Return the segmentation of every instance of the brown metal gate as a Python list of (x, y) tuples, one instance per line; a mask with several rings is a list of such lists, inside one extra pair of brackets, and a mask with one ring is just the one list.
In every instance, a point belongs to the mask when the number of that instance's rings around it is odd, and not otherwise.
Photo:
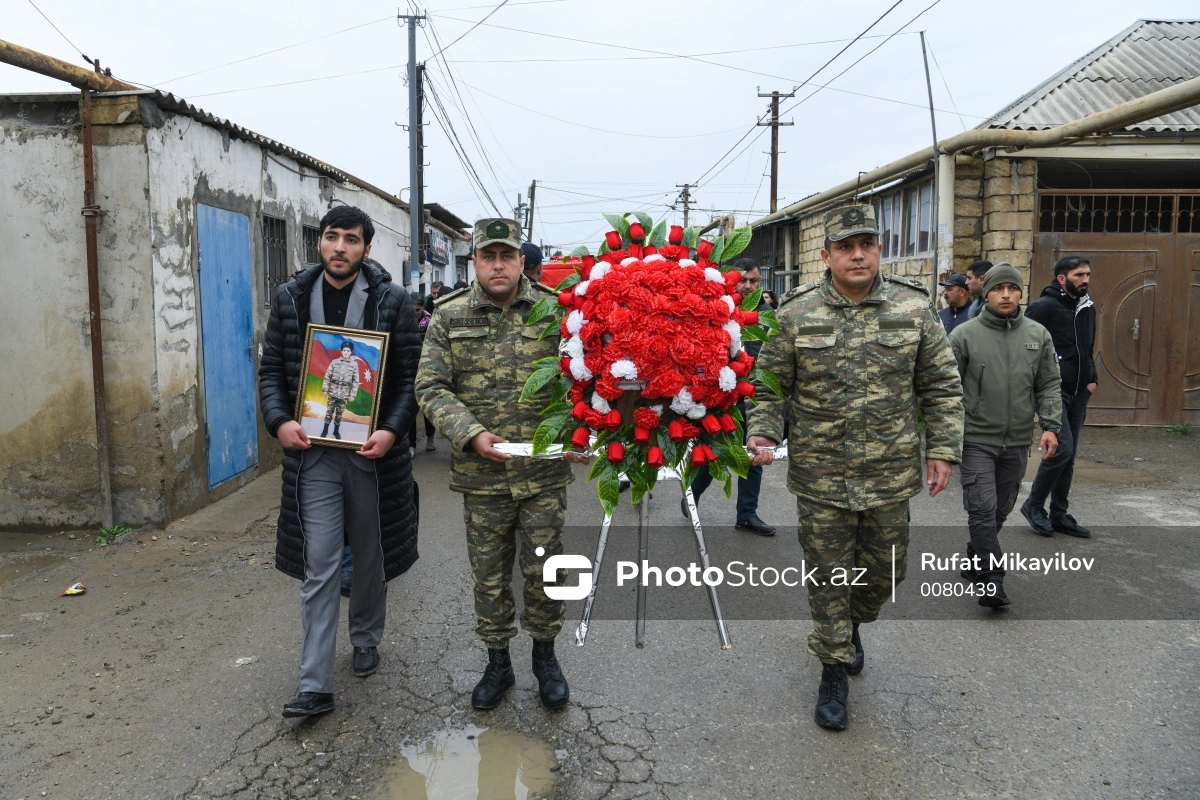
[(1181, 422), (1200, 423), (1200, 192), (1123, 191), (1119, 193), (1087, 193), (1073, 192), (1042, 192), (1039, 197), (1039, 231), (1033, 256), (1031, 300), (1052, 280), (1053, 265), (1060, 257), (1073, 254), (1087, 256), (1092, 266), (1091, 295), (1097, 307), (1097, 368), (1100, 383), (1088, 411), (1088, 423), (1128, 425), (1167, 425)]

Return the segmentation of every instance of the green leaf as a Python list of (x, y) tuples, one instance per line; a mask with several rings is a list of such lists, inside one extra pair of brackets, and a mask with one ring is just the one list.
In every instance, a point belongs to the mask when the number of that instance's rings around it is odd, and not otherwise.
[(748, 226), (734, 230), (727, 238), (727, 242), (723, 255), (723, 260), (731, 260), (735, 258), (746, 249), (750, 242), (752, 237), (752, 229)]
[(745, 449), (741, 444), (741, 439), (740, 437), (735, 440), (725, 449), (725, 453), (728, 464), (731, 471), (740, 477), (746, 478), (750, 464), (749, 456)]
[(726, 248), (726, 239), (723, 235), (714, 239), (714, 248), (709, 259), (713, 264), (719, 264), (723, 262), (724, 258), (724, 252)]
[(621, 236), (624, 241), (629, 241), (629, 224), (626, 220), (624, 214), (607, 213), (602, 214), (608, 222)]
[(558, 356), (547, 356), (549, 357), (544, 357), (533, 362), (533, 366), (540, 368), (551, 366), (557, 367), (559, 360)]
[(553, 335), (559, 334), (560, 322), (556, 317), (544, 327), (539, 333), (538, 339), (541, 340)]
[(549, 446), (557, 441), (558, 435), (560, 431), (562, 418), (557, 419), (558, 424), (555, 426), (555, 418), (547, 418), (541, 422), (535, 432), (532, 439), (532, 454), (537, 455), (546, 452)]
[(598, 257), (610, 252), (606, 241), (602, 241), (599, 247), (597, 254)]
[(776, 312), (769, 308), (759, 312), (759, 320), (760, 324), (765, 324), (773, 337), (779, 333), (779, 327)]
[(652, 217), (648, 214), (637, 210), (634, 215), (642, 225), (645, 233), (648, 234), (652, 231), (654, 224)]
[(570, 288), (581, 282), (582, 276), (577, 272), (573, 272), (564, 278), (556, 288), (556, 292), (560, 294)]
[(770, 337), (769, 332), (764, 330), (759, 325), (747, 325), (742, 328), (741, 333), (743, 341), (768, 341)]
[(533, 325), (553, 313), (558, 306), (557, 297), (551, 296), (547, 296), (538, 301), (531, 309), (526, 321), (526, 325)]
[(582, 245), (572, 250), (568, 257), (580, 257), (590, 255), (590, 250), (586, 245)]
[(752, 382), (766, 386), (775, 396), (781, 400), (785, 400), (781, 384), (777, 376), (768, 370), (756, 366), (751, 372), (749, 376)]
[[(598, 488), (598, 495), (602, 506), (606, 514), (611, 516), (614, 512), (619, 501), (620, 488), (619, 481), (619, 471), (614, 467), (610, 469), (606, 469), (599, 479)], [(614, 466), (607, 462), (603, 462), (609, 466)]]
[(519, 399), (520, 403), (528, 400), (561, 374), (556, 366), (554, 367), (544, 367), (534, 372), (526, 382)]
[(667, 229), (666, 220), (665, 218), (657, 223), (650, 232), (647, 238), (647, 244), (657, 247), (663, 246), (667, 241)]
[(737, 405), (732, 405), (728, 410), (729, 415), (733, 417), (737, 423), (744, 423), (744, 417), (740, 409)]
[(645, 493), (651, 488), (644, 472), (636, 462), (628, 466), (626, 473), (631, 485), (631, 503), (636, 506), (641, 500)]
[(685, 229), (682, 244), (687, 247), (694, 249), (699, 241), (699, 228), (695, 226), (690, 226)]
[(745, 297), (740, 305), (741, 311), (754, 311), (758, 306), (761, 301), (763, 290), (759, 287)]
[(732, 496), (732, 480), (730, 477), (726, 477), (723, 486), (723, 491), (727, 499), (730, 499)]
[(555, 385), (552, 391), (551, 403), (558, 403), (564, 399), (568, 394), (571, 387), (571, 380), (565, 376), (561, 376), (559, 381)]
[(564, 414), (569, 414), (574, 405), (568, 402), (552, 401), (553, 402), (539, 413), (546, 417), (553, 415)]

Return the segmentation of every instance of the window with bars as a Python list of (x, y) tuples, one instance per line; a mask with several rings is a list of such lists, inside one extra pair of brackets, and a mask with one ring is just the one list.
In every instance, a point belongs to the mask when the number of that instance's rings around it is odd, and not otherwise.
[(265, 304), (269, 307), (277, 288), (288, 280), (288, 262), (285, 220), (264, 215), (262, 219), (265, 285)]
[(886, 260), (925, 255), (932, 252), (934, 244), (932, 232), (932, 181), (927, 181), (907, 187), (876, 197), (872, 202), (880, 232), (880, 238), (883, 248), (882, 258)]
[(321, 260), (319, 249), (320, 230), (318, 227), (302, 225), (303, 248), (304, 266), (318, 264)]
[(1073, 193), (1069, 194), (1044, 194), (1040, 197), (1039, 216), (1039, 232), (1109, 233), (1173, 233), (1176, 229), (1176, 201), (1179, 201), (1179, 231), (1186, 232), (1200, 229), (1200, 198), (1194, 195), (1180, 196), (1165, 194), (1114, 194)]

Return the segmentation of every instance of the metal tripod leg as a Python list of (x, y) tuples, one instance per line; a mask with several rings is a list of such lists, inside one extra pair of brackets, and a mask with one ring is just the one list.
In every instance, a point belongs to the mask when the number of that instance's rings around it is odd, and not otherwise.
[[(694, 531), (698, 553), (704, 570), (709, 569), (710, 561), (695, 500), (691, 489), (688, 485), (684, 490), (684, 495)], [(722, 649), (731, 649), (731, 642), (721, 608), (716, 586), (709, 585), (708, 589), (709, 597)]]
[(604, 555), (612, 519), (611, 515), (606, 514), (603, 521), (598, 542), (596, 555), (593, 564), (591, 589), (587, 598), (582, 617), (576, 632), (576, 638), (577, 646), (583, 646), (585, 643), (598, 585), (602, 562)]
[[(635, 636), (635, 647), (644, 648), (644, 637), (646, 622), (646, 594), (647, 590), (646, 581), (640, 579), (637, 584)], [(639, 564), (646, 564), (648, 560), (649, 516), (649, 505), (647, 496), (643, 496), (639, 504)]]

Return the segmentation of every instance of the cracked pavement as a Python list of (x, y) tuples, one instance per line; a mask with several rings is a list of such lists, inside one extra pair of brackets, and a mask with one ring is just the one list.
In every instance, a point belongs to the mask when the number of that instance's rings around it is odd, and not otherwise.
[[(574, 647), (571, 616), (557, 647), (573, 696), (567, 711), (553, 715), (539, 707), (527, 637), (513, 641), (517, 685), (498, 709), (480, 714), (468, 702), (486, 658), (475, 637), (460, 498), (445, 489), (448, 456), (440, 439), (438, 451), (415, 459), (424, 500), (419, 562), (391, 585), (380, 671), (366, 680), (353, 678), (344, 624), (340, 631), (335, 713), (313, 721), (283, 720), (280, 707), (294, 694), (300, 638), (297, 583), (272, 568), (279, 473), (267, 474), (237, 494), (162, 530), (138, 530), (106, 548), (93, 547), (90, 533), (0, 534), (0, 798), (387, 798), (382, 776), (403, 747), (467, 724), (516, 731), (547, 743), (559, 756), (555, 797), (586, 798), (962, 797), (1163, 798), (1200, 796), (1200, 625), (1195, 620), (1049, 621), (1021, 620), (1019, 582), (1010, 615), (945, 621), (884, 619), (863, 629), (867, 669), (851, 681), (851, 728), (839, 734), (821, 730), (811, 722), (820, 665), (805, 653), (806, 621), (729, 620), (733, 649), (721, 651), (711, 619), (648, 622), (645, 649), (634, 647), (632, 620), (594, 619), (585, 648)], [(1099, 459), (1078, 472), (1073, 511), (1085, 523), (1135, 527), (1161, 523), (1163, 509), (1200, 530), (1200, 443), (1145, 429), (1135, 433), (1087, 429), (1084, 456)], [(766, 472), (760, 517), (787, 528), (768, 541), (736, 533), (720, 492), (706, 494), (701, 507), (714, 563), (767, 551), (780, 562), (800, 558), (794, 532), (794, 504), (778, 467)], [(956, 480), (944, 497), (914, 500), (913, 524), (965, 524)], [(582, 473), (570, 491), (570, 525), (599, 524), (599, 503)], [(1200, 593), (1200, 543), (1193, 536), (1171, 557)], [(678, 525), (677, 487), (664, 487), (652, 507), (652, 526)], [(1001, 535), (1009, 548), (1034, 537), (1015, 523)], [(1081, 555), (1089, 542), (1058, 537), (1054, 546)], [(79, 579), (89, 590), (81, 597), (59, 597), (59, 591)]]

